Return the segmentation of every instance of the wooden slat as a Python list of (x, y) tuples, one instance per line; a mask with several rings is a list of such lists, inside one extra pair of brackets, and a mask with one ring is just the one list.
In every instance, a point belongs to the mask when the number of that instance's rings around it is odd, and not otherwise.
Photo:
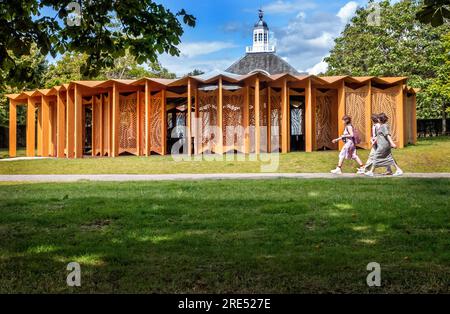
[(119, 94), (119, 89), (116, 83), (115, 82), (113, 86), (112, 99), (112, 140), (111, 138), (112, 144), (112, 157), (118, 157), (119, 155), (119, 138), (120, 134), (119, 133), (120, 121)]
[(9, 157), (12, 158), (16, 157), (17, 147), (17, 105), (15, 101), (11, 99), (10, 98), (9, 109)]
[(83, 127), (84, 129), (83, 120), (83, 112), (82, 97), (78, 85), (75, 85), (74, 90), (74, 158), (83, 158)]
[(64, 100), (62, 96), (62, 92), (58, 89), (57, 96), (57, 104), (56, 102), (57, 110), (57, 158), (62, 158), (64, 157), (65, 145), (65, 105)]
[[(344, 130), (344, 126), (342, 122), (342, 119), (345, 114), (345, 85), (345, 81), (342, 80), (338, 89), (338, 114), (337, 118), (338, 134), (339, 136), (343, 134)], [(339, 140), (339, 149), (343, 149), (343, 142)]]
[(75, 118), (74, 95), (74, 90), (68, 90), (66, 96), (66, 148), (67, 150), (66, 154), (67, 158), (74, 158), (75, 155), (74, 150), (75, 149), (74, 144), (75, 139), (74, 136), (75, 129), (74, 128), (75, 122)]
[(396, 99), (396, 106), (397, 106), (396, 110), (397, 128), (398, 132), (397, 141), (398, 148), (404, 148), (405, 144), (404, 137), (404, 109), (403, 88), (403, 84), (399, 84), (398, 87), (398, 93)]
[(47, 96), (42, 96), (41, 109), (41, 146), (42, 144), (41, 151), (42, 157), (47, 157), (49, 156), (50, 134), (50, 108), (49, 97)]
[(192, 155), (192, 149), (191, 151), (192, 143), (192, 127), (191, 122), (192, 102), (192, 85), (191, 78), (189, 78), (188, 81), (187, 91), (188, 105), (186, 118), (187, 122), (187, 150), (188, 157)]
[(261, 131), (260, 126), (261, 128), (260, 121), (260, 81), (259, 76), (256, 76), (255, 83), (255, 135), (255, 152), (256, 154), (260, 154), (261, 150)]
[(223, 154), (223, 101), (223, 81), (222, 77), (219, 78), (218, 89), (218, 96), (217, 117), (217, 139), (216, 143), (215, 152), (219, 154)]
[(36, 124), (36, 119), (35, 115), (36, 113), (36, 109), (35, 104), (31, 97), (28, 97), (27, 102), (27, 109), (26, 142), (26, 153), (27, 157), (35, 157), (35, 145), (36, 145), (35, 141), (36, 131), (35, 132)]
[(314, 118), (313, 113), (314, 115), (313, 101), (312, 84), (310, 79), (308, 79), (307, 84), (305, 91), (305, 148), (306, 152), (312, 152), (314, 149), (314, 128), (315, 130), (314, 123)]

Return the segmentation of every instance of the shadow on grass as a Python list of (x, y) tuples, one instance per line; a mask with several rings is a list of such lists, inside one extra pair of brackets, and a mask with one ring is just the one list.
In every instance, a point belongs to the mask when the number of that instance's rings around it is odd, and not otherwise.
[[(9, 199), (5, 202), (0, 227), (2, 242), (0, 265), (0, 292), (135, 292), (142, 293), (165, 292), (213, 293), (296, 292), (372, 292), (365, 285), (366, 265), (374, 260), (382, 264), (384, 286), (375, 292), (448, 292), (449, 265), (445, 261), (448, 256), (448, 209), (443, 192), (448, 187), (449, 181), (400, 181), (396, 184), (377, 183), (385, 199), (373, 193), (374, 183), (358, 182), (354, 194), (345, 194), (346, 189), (328, 181), (314, 181), (300, 184), (293, 179), (272, 182), (231, 182), (132, 184), (100, 184), (86, 183), (82, 185), (9, 186)], [(74, 261), (82, 266), (82, 287), (78, 289), (66, 288), (67, 264)], [(13, 197), (14, 191), (35, 192), (20, 199)], [(401, 188), (410, 187), (413, 198), (409, 200)]]

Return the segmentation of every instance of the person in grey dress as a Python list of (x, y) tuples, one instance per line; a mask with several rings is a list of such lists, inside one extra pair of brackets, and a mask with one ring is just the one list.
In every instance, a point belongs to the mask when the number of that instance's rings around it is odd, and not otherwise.
[[(372, 147), (367, 161), (365, 165), (364, 172), (366, 172), (370, 170), (374, 162), (374, 157), (376, 152), (377, 146), (377, 142), (378, 130), (380, 129), (381, 125), (379, 121), (379, 115), (377, 114), (372, 114), (371, 117), (372, 125), (373, 123), (370, 143)], [(389, 166), (384, 174), (385, 175), (391, 175), (393, 174), (390, 166)]]
[(370, 171), (364, 173), (368, 176), (373, 176), (375, 168), (385, 167), (389, 167), (393, 166), (396, 168), (396, 172), (393, 176), (399, 176), (403, 175), (403, 172), (394, 159), (392, 153), (391, 149), (397, 147), (392, 138), (387, 124), (388, 118), (385, 113), (381, 113), (378, 117), (381, 125), (377, 132), (377, 147), (373, 156), (373, 163)]

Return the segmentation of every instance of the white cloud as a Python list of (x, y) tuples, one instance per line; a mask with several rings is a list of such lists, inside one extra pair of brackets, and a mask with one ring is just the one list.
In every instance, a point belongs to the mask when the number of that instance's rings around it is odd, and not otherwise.
[(335, 38), (339, 36), (345, 26), (354, 15), (358, 7), (358, 3), (354, 1), (348, 2), (337, 11), (328, 13), (321, 10), (298, 10), (295, 17), (291, 19), (285, 27), (273, 30), (278, 41), (277, 50), (282, 57), (287, 57), (295, 68), (300, 69), (308, 69), (307, 71), (313, 73), (318, 73), (326, 71), (326, 63), (323, 62), (324, 57), (328, 55), (330, 51), (333, 47)]
[(350, 20), (354, 15), (358, 7), (359, 6), (357, 2), (354, 1), (350, 1), (341, 8), (337, 14), (337, 15), (341, 20), (344, 23), (348, 23)]
[(325, 61), (321, 61), (312, 67), (306, 70), (309, 74), (317, 75), (318, 74), (325, 73), (328, 69), (328, 65)]
[(299, 10), (300, 8), (305, 9), (311, 9), (316, 7), (316, 4), (313, 2), (305, 0), (288, 1), (280, 0), (276, 0), (276, 1), (269, 4), (263, 7), (263, 10), (269, 14), (280, 14), (291, 13)]
[(212, 42), (201, 42), (183, 43), (178, 46), (181, 52), (181, 56), (189, 58), (194, 58), (194, 57), (206, 55), (223, 50), (224, 49), (233, 48), (237, 46), (233, 43), (227, 42), (216, 41)]
[(207, 60), (203, 58), (189, 58), (181, 56), (179, 57), (175, 57), (164, 54), (159, 57), (159, 60), (164, 67), (178, 76), (182, 76), (197, 69), (207, 72), (218, 70), (222, 71), (227, 68), (237, 60), (233, 58), (219, 58), (221, 57), (214, 58), (210, 58)]

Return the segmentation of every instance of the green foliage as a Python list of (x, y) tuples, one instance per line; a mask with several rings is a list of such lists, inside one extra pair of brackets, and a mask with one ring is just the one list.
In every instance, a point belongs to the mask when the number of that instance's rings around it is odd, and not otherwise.
[(325, 60), (329, 65), (328, 75), (381, 76), (409, 76), (409, 84), (422, 90), (418, 97), (418, 118), (430, 118), (439, 117), (440, 111), (440, 106), (436, 106), (432, 101), (428, 88), (433, 82), (443, 64), (443, 58), (445, 51), (441, 37), (450, 31), (450, 25), (435, 27), (419, 23), (414, 17), (419, 7), (418, 1), (404, 0), (394, 4), (387, 1), (380, 2), (381, 14), (381, 26), (369, 25), (367, 21), (371, 11), (367, 8), (361, 8), (357, 11), (356, 15), (346, 27), (340, 37), (335, 40), (336, 45)]
[[(49, 54), (54, 57), (70, 52), (85, 54), (87, 58), (80, 68), (83, 77), (94, 77), (99, 75), (102, 69), (114, 67), (114, 62), (128, 51), (135, 57), (138, 64), (146, 62), (156, 64), (158, 55), (164, 53), (172, 55), (179, 55), (178, 45), (184, 32), (179, 17), (185, 25), (195, 27), (196, 19), (184, 10), (174, 13), (162, 5), (150, 0), (107, 0), (83, 1), (80, 24), (71, 26), (67, 23), (71, 13), (66, 6), (73, 0), (6, 0), (0, 2), (0, 23), (2, 27), (0, 31), (0, 68), (5, 72), (5, 77), (13, 86), (27, 80), (29, 69), (25, 64), (17, 63), (14, 56), (21, 57), (30, 54), (32, 45), (36, 44), (41, 54), (45, 56)], [(43, 16), (42, 12), (51, 9), (58, 13), (54, 16)]]
[(204, 74), (205, 72), (199, 69), (195, 69), (191, 72), (190, 72), (184, 76), (198, 76)]
[(80, 69), (87, 61), (88, 57), (86, 54), (74, 53), (67, 53), (59, 60), (50, 66), (45, 76), (45, 87), (51, 87), (78, 80), (98, 80), (121, 79), (138, 79), (144, 77), (174, 78), (175, 74), (169, 72), (158, 63), (146, 67), (137, 63), (136, 58), (126, 51), (124, 56), (115, 59), (112, 67), (102, 68), (97, 76), (84, 76)]
[(417, 11), (416, 18), (421, 22), (430, 24), (435, 27), (442, 25), (450, 20), (450, 0), (425, 0), (424, 4), (418, 12)]
[[(25, 77), (26, 79), (15, 85), (9, 85), (8, 72), (0, 68), (0, 126), (8, 126), (9, 116), (9, 101), (4, 95), (9, 94), (19, 93), (25, 90), (30, 90), (42, 87), (44, 81), (43, 76), (46, 71), (48, 66), (44, 56), (39, 51), (36, 47), (36, 45), (32, 45), (29, 55), (24, 55), (20, 57), (12, 56), (12, 58), (17, 66), (22, 71), (20, 74), (16, 73), (16, 75)], [(25, 108), (19, 105), (17, 115), (17, 122), (20, 126), (25, 124)]]

